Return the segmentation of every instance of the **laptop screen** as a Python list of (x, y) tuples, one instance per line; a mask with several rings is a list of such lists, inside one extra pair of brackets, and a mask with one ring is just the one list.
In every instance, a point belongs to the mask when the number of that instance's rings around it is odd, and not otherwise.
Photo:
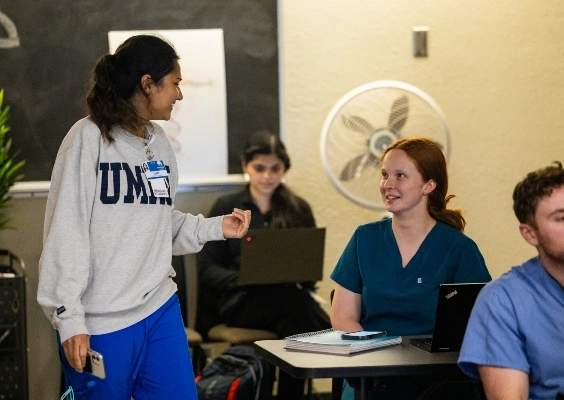
[(442, 284), (439, 289), (439, 295), (435, 320), (435, 325), (433, 335), (433, 348), (437, 351), (442, 350), (459, 351), (461, 346), (468, 321), (474, 304), (480, 290), (484, 287), (485, 283), (455, 283), (453, 284)]
[(287, 229), (267, 229), (249, 230), (246, 236), (241, 239), (241, 252), (239, 285), (260, 284), (269, 284), (291, 282), (318, 281), (323, 279), (323, 267), (325, 240), (325, 228), (289, 228)]

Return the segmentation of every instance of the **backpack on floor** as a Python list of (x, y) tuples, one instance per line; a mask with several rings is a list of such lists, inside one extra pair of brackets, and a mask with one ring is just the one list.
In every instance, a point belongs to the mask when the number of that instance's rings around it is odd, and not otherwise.
[(201, 374), (196, 377), (196, 384), (199, 400), (270, 400), (272, 396), (272, 391), (274, 379), (274, 367), (260, 357), (254, 354), (254, 349), (250, 346), (237, 345), (229, 347), (225, 352), (214, 359), (204, 367)]

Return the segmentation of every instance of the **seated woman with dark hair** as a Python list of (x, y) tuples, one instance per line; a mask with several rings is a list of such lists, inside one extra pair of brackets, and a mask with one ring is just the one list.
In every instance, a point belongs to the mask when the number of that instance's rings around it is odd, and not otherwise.
[[(198, 256), (199, 295), (197, 319), (197, 329), (205, 334), (214, 325), (224, 322), (227, 326), (270, 330), (280, 338), (295, 334), (330, 328), (330, 319), (311, 295), (316, 282), (289, 283), (270, 285), (251, 285), (242, 287), (237, 285), (240, 263), (240, 240), (228, 240), (220, 242), (208, 242)], [(237, 206), (252, 212), (250, 229), (274, 229), (298, 227), (315, 227), (315, 219), (307, 202), (293, 193), (282, 181), (284, 174), (290, 167), (290, 160), (283, 144), (277, 135), (264, 131), (253, 134), (247, 141), (242, 156), (242, 168), (250, 181), (243, 191), (219, 198), (211, 209), (210, 216), (222, 215)], [(277, 398), (284, 399), (299, 399), (303, 394), (304, 382), (281, 372)]]

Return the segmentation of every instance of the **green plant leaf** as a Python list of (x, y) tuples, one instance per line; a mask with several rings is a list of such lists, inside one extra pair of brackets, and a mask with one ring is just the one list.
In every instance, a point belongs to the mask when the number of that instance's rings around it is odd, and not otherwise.
[[(4, 89), (0, 89), (0, 209), (5, 209), (9, 204), (12, 198), (10, 188), (17, 182), (23, 179), (24, 175), (21, 172), (25, 164), (25, 160), (16, 161), (16, 157), (19, 155), (19, 150), (11, 153), (12, 139), (5, 136), (10, 130), (8, 123), (10, 116), (10, 106), (3, 106), (4, 94)], [(4, 229), (13, 228), (10, 217), (5, 212), (0, 212), (0, 230)]]

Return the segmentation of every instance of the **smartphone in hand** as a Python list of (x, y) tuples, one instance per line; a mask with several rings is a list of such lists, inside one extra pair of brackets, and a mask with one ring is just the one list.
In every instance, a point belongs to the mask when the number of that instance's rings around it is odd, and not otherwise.
[(382, 337), (387, 335), (386, 331), (359, 331), (355, 332), (351, 332), (343, 333), (341, 336), (342, 339), (351, 340), (364, 340), (371, 339), (379, 337)]
[(88, 348), (86, 358), (86, 364), (84, 368), (84, 371), (96, 376), (101, 379), (105, 379), (106, 375), (105, 372), (104, 359), (101, 353), (100, 353)]

